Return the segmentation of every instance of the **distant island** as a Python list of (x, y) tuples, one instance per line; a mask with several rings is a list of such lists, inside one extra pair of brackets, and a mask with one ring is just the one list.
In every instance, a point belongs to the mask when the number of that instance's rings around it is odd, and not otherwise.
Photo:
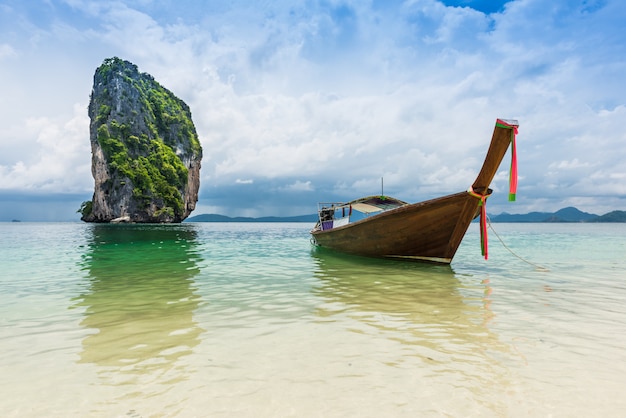
[(592, 214), (581, 211), (574, 207), (567, 207), (554, 212), (531, 212), (527, 214), (512, 214), (504, 213), (497, 215), (490, 215), (491, 222), (508, 223), (564, 223), (583, 222), (587, 223), (608, 222), (626, 222), (626, 211), (613, 211), (603, 215)]
[[(491, 222), (498, 223), (592, 223), (626, 222), (626, 211), (614, 211), (601, 215), (592, 214), (581, 211), (574, 207), (567, 207), (554, 212), (532, 212), (525, 214), (511, 214), (505, 213), (489, 216)], [(215, 214), (203, 214), (187, 218), (184, 222), (298, 222), (315, 223), (318, 219), (317, 214), (306, 215), (287, 217), (261, 217), (257, 218), (247, 217), (232, 217)]]
[(184, 222), (297, 222), (316, 223), (319, 215), (315, 214), (287, 217), (261, 217), (257, 218), (247, 217), (231, 217), (215, 214), (202, 214), (187, 218)]

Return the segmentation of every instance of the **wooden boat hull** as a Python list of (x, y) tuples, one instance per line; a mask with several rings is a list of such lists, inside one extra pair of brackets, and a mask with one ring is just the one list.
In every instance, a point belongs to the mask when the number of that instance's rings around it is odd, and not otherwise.
[(441, 263), (450, 263), (470, 223), (478, 214), (477, 199), (465, 192), (405, 206), (328, 231), (319, 231), (312, 234), (316, 245), (362, 256), (402, 258)]
[(449, 264), (453, 258), (472, 220), (480, 214), (481, 206), (492, 191), (488, 187), (496, 173), (505, 154), (514, 137), (512, 132), (517, 126), (517, 121), (506, 121), (507, 125), (499, 119), (495, 129), (490, 146), (482, 168), (476, 180), (468, 191), (457, 193), (426, 201), (406, 205), (345, 225), (326, 230), (318, 229), (311, 231), (313, 241), (316, 245), (344, 252), (363, 256), (408, 259)]

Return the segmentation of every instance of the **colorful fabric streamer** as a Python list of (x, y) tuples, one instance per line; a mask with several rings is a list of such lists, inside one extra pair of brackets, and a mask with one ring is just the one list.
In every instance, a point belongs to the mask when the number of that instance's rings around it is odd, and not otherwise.
[(511, 129), (511, 149), (512, 153), (510, 170), (509, 175), (509, 185), (510, 187), (508, 201), (516, 201), (516, 196), (518, 179), (517, 160), (516, 141), (516, 137), (518, 133), (518, 127), (514, 125), (511, 125), (500, 119), (498, 119), (495, 126)]
[[(512, 155), (509, 182), (510, 189), (509, 192), (509, 201), (515, 201), (516, 197), (518, 172), (517, 167), (516, 137), (518, 132), (518, 128), (516, 125), (512, 125), (500, 119), (497, 119), (496, 126), (507, 129), (511, 129), (511, 139)], [(480, 217), (481, 251), (486, 261), (488, 258), (488, 238), (487, 223), (486, 200), (488, 196), (476, 193), (471, 186), (467, 191), (470, 195), (479, 199), (479, 207), (481, 208)]]
[(479, 207), (481, 208), (480, 217), (480, 225), (481, 247), (481, 253), (487, 261), (488, 257), (488, 237), (487, 224), (486, 201), (488, 195), (482, 195), (475, 192), (471, 186), (469, 187), (468, 192), (470, 195), (479, 199)]

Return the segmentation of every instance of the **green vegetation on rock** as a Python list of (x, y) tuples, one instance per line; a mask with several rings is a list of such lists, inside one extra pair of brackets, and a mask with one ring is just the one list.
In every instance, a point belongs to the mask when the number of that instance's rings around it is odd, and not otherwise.
[(77, 211), (77, 213), (79, 213), (84, 217), (85, 217), (89, 216), (92, 212), (93, 206), (93, 202), (91, 201), (86, 201), (82, 202), (81, 206)]
[(115, 120), (111, 120), (109, 126), (102, 124), (98, 129), (98, 140), (112, 170), (129, 179), (134, 186), (133, 193), (134, 197), (146, 204), (154, 198), (162, 198), (166, 207), (173, 209), (174, 214), (182, 213), (183, 205), (179, 190), (183, 189), (187, 181), (188, 170), (170, 147), (157, 139), (150, 139), (144, 134), (139, 137), (131, 135), (127, 125), (121, 125)]

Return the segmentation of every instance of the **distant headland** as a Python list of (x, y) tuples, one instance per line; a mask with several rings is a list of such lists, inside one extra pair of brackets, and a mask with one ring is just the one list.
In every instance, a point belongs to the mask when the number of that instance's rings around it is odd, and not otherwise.
[[(504, 213), (497, 215), (489, 215), (490, 221), (496, 223), (604, 223), (617, 222), (621, 223), (626, 222), (626, 211), (621, 211), (617, 210), (601, 215), (592, 214), (581, 211), (574, 207), (567, 207), (554, 212), (532, 212), (525, 214), (512, 214)], [(232, 217), (215, 214), (203, 214), (187, 218), (184, 222), (299, 222), (314, 223), (318, 219), (316, 214), (287, 217), (261, 217), (257, 218), (249, 217)]]
[(315, 223), (318, 219), (318, 215), (314, 214), (288, 217), (276, 217), (272, 216), (255, 218), (251, 217), (232, 217), (215, 214), (202, 214), (187, 218), (184, 222), (239, 222), (243, 223), (256, 222), (298, 222)]
[(595, 223), (620, 222), (626, 222), (626, 211), (614, 211), (601, 215), (593, 214), (581, 211), (574, 207), (567, 207), (554, 212), (532, 212), (525, 214), (511, 214), (505, 213), (490, 216), (491, 222), (508, 223)]

